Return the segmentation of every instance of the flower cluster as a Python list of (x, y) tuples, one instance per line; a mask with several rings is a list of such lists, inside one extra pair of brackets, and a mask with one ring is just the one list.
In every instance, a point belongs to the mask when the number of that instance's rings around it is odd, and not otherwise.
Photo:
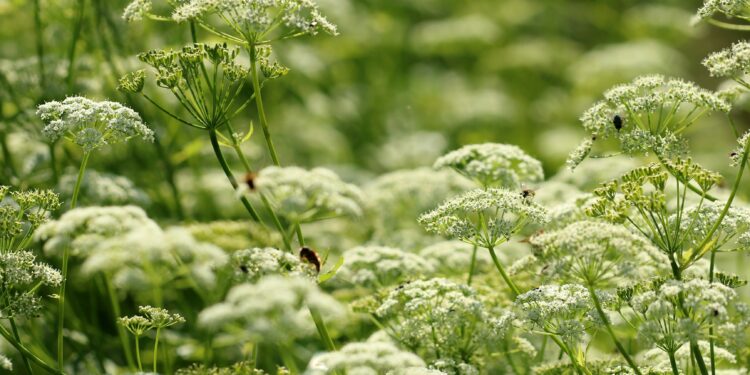
[(120, 317), (119, 322), (133, 334), (137, 336), (141, 336), (147, 331), (153, 329), (160, 329), (184, 323), (185, 319), (179, 314), (171, 314), (168, 310), (161, 308), (149, 306), (140, 306), (139, 311), (140, 315), (136, 315), (127, 317)]
[(135, 111), (116, 102), (104, 101), (99, 102), (79, 96), (65, 98), (62, 102), (56, 101), (48, 102), (39, 106), (37, 112), (46, 125), (42, 131), (50, 140), (54, 141), (60, 138), (66, 138), (81, 146), (86, 153), (106, 145), (122, 142), (134, 137), (140, 137), (147, 141), (153, 141), (154, 132), (143, 123), (140, 117)]
[(735, 43), (730, 47), (721, 51), (713, 53), (703, 60), (703, 64), (709, 71), (712, 77), (724, 77), (738, 79), (742, 82), (741, 77), (750, 72), (750, 44), (746, 41), (741, 41)]
[(36, 317), (43, 307), (42, 299), (37, 295), (40, 286), (57, 287), (62, 281), (62, 276), (58, 271), (46, 264), (37, 262), (35, 256), (29, 251), (21, 250), (9, 252), (0, 252), (0, 318), (4, 319), (18, 317)]
[(285, 27), (283, 36), (292, 36), (308, 34), (314, 35), (321, 31), (333, 35), (337, 34), (336, 26), (331, 23), (320, 13), (316, 4), (310, 0), (265, 0), (261, 1), (245, 0), (186, 0), (176, 7), (172, 15), (172, 19), (178, 22), (202, 19), (212, 14), (221, 14), (234, 25), (242, 31), (242, 35), (264, 36), (274, 29), (280, 26)]
[(519, 311), (519, 317), (534, 329), (540, 329), (545, 332), (559, 336), (567, 345), (575, 345), (580, 343), (586, 333), (587, 325), (593, 325), (593, 305), (589, 292), (584, 286), (576, 284), (566, 284), (562, 285), (543, 285), (518, 296), (514, 304)]
[(562, 229), (546, 232), (529, 239), (536, 250), (536, 256), (545, 263), (545, 274), (550, 278), (563, 281), (570, 281), (599, 287), (629, 279), (637, 279), (659, 275), (668, 269), (668, 260), (648, 239), (634, 233), (622, 226), (602, 222), (588, 221), (581, 221), (569, 225)]
[(545, 209), (532, 201), (522, 193), (498, 188), (472, 190), (457, 197), (449, 199), (437, 208), (421, 216), (419, 221), (429, 232), (461, 240), (468, 243), (490, 248), (508, 240), (513, 234), (518, 232), (528, 223), (544, 223), (547, 219), (547, 214)]
[(344, 252), (344, 264), (338, 272), (336, 278), (356, 286), (376, 289), (389, 286), (424, 275), (429, 275), (433, 270), (432, 265), (420, 256), (394, 248), (379, 246), (360, 246)]
[(297, 338), (313, 335), (315, 326), (309, 310), (314, 309), (329, 322), (335, 322), (345, 315), (345, 308), (331, 296), (321, 291), (314, 282), (307, 278), (270, 275), (262, 278), (255, 284), (240, 284), (231, 289), (223, 302), (204, 309), (200, 314), (198, 320), (201, 326), (212, 331), (232, 327), (239, 328), (242, 337), (235, 337), (240, 342), (248, 341), (281, 344), (286, 344)]
[(709, 339), (708, 326), (712, 324), (721, 324), (729, 319), (728, 310), (736, 297), (736, 292), (723, 284), (700, 279), (694, 279), (685, 281), (669, 280), (652, 282), (649, 287), (643, 287), (641, 292), (626, 298), (626, 302), (643, 321), (638, 329), (642, 336), (664, 351), (672, 354), (685, 343)]
[(255, 190), (261, 195), (261, 199), (269, 199), (277, 214), (295, 223), (303, 223), (315, 221), (325, 218), (340, 216), (361, 216), (363, 212), (362, 206), (364, 201), (364, 197), (360, 189), (354, 185), (343, 182), (333, 171), (322, 168), (316, 168), (309, 170), (297, 167), (267, 167), (260, 171), (254, 181)]
[(540, 162), (527, 154), (520, 148), (514, 145), (490, 143), (468, 145), (440, 157), (434, 164), (434, 168), (450, 168), (475, 181), (484, 187), (503, 187), (515, 190), (525, 183), (533, 183), (542, 181), (544, 177), (542, 166)]
[[(691, 220), (682, 219), (675, 213), (669, 219), (669, 224), (678, 225), (685, 237), (685, 246), (691, 248), (700, 246), (715, 224), (719, 221), (726, 202), (706, 202), (705, 203), (686, 208), (681, 215)], [(742, 251), (750, 249), (750, 209), (739, 206), (729, 208), (716, 229), (708, 240), (711, 244), (709, 249), (723, 249), (723, 251)]]
[[(220, 127), (227, 123), (241, 105), (235, 101), (249, 74), (249, 70), (236, 62), (239, 52), (239, 48), (231, 48), (224, 44), (208, 44), (196, 43), (184, 47), (179, 50), (153, 50), (139, 54), (138, 58), (155, 70), (157, 86), (170, 90), (180, 103), (197, 123), (191, 125), (202, 128), (211, 129)], [(127, 75), (120, 80), (119, 89), (129, 92), (140, 92), (143, 87), (143, 73), (137, 71)], [(181, 120), (184, 124), (189, 121)]]
[(27, 247), (35, 231), (48, 220), (48, 214), (60, 208), (60, 203), (58, 195), (49, 190), (11, 191), (9, 187), (0, 185), (0, 252), (14, 251)]
[[(687, 149), (683, 135), (684, 131), (706, 114), (712, 112), (728, 112), (731, 108), (730, 104), (713, 92), (701, 88), (690, 82), (658, 75), (638, 77), (630, 83), (616, 86), (604, 94), (604, 99), (585, 111), (580, 120), (585, 130), (591, 134), (591, 139), (601, 139), (614, 138), (618, 140), (623, 151), (628, 154), (654, 153), (661, 157), (670, 158), (685, 154)], [(578, 163), (588, 154), (590, 147), (587, 141), (571, 155), (571, 165)]]
[(151, 11), (153, 5), (151, 0), (134, 0), (129, 4), (127, 5), (123, 12), (122, 18), (128, 22), (133, 22), (142, 20), (144, 16), (148, 15)]
[(750, 2), (747, 0), (704, 0), (704, 4), (698, 11), (698, 16), (702, 18), (709, 18), (713, 16), (717, 13), (721, 13), (729, 17), (738, 17), (747, 16), (748, 12), (750, 9)]
[(299, 257), (295, 256), (288, 252), (284, 252), (274, 248), (251, 248), (233, 252), (231, 258), (231, 263), (234, 271), (235, 279), (242, 282), (256, 282), (261, 278), (267, 275), (275, 274), (314, 277), (313, 269), (306, 264), (301, 262)]
[(404, 284), (392, 290), (374, 311), (379, 320), (386, 326), (393, 339), (405, 346), (411, 348), (429, 363), (445, 360), (452, 361), (457, 367), (461, 364), (475, 366), (474, 357), (483, 348), (494, 343), (503, 338), (511, 322), (510, 315), (493, 313), (487, 309), (470, 287), (443, 279), (419, 280)]
[(315, 375), (333, 374), (339, 372), (344, 372), (350, 374), (391, 374), (396, 370), (401, 370), (418, 367), (424, 368), (425, 364), (421, 358), (414, 354), (400, 349), (391, 343), (385, 342), (357, 342), (347, 344), (338, 351), (334, 352), (318, 354), (310, 360), (306, 374)]

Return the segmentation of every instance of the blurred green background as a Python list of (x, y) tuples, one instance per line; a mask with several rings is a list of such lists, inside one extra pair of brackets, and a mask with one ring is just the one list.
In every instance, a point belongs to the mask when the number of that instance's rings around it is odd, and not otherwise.
[[(264, 94), (271, 128), (284, 165), (329, 166), (351, 182), (364, 183), (387, 171), (430, 165), (441, 154), (460, 145), (481, 142), (516, 143), (544, 162), (547, 173), (552, 175), (583, 136), (577, 117), (609, 87), (649, 72), (691, 79), (708, 88), (718, 88), (721, 82), (710, 78), (699, 62), (710, 52), (726, 47), (742, 35), (690, 23), (701, 2), (681, 0), (646, 1), (625, 0), (593, 1), (528, 0), (421, 0), (417, 1), (319, 0), (326, 16), (339, 26), (339, 37), (320, 36), (279, 43), (275, 58), (292, 69), (289, 75), (266, 85)], [(3, 161), (0, 183), (25, 187), (64, 186), (79, 157), (74, 147), (59, 143), (53, 156), (40, 134), (41, 124), (34, 114), (36, 104), (74, 94), (124, 102), (136, 109), (157, 132), (159, 140), (153, 145), (132, 142), (98, 154), (90, 169), (130, 178), (146, 195), (137, 197), (150, 215), (164, 219), (244, 218), (240, 207), (215, 190), (230, 189), (214, 159), (205, 135), (174, 122), (140, 98), (129, 98), (114, 90), (118, 76), (142, 67), (135, 54), (154, 48), (178, 48), (189, 42), (188, 26), (149, 21), (127, 24), (120, 17), (127, 0), (0, 0), (0, 137)], [(728, 170), (726, 155), (733, 147), (733, 136), (725, 118), (711, 118), (690, 133), (695, 156), (709, 167)], [(246, 146), (256, 170), (270, 163), (258, 133)], [(734, 112), (740, 128), (745, 129), (750, 120), (742, 110)], [(158, 99), (175, 111), (178, 106), (166, 95)], [(255, 114), (250, 110), (238, 124), (248, 125)], [(73, 50), (71, 40), (78, 31), (81, 40)], [(198, 36), (203, 41), (217, 41), (205, 32)], [(51, 155), (59, 167), (52, 170)], [(36, 20), (35, 5), (41, 10)], [(147, 86), (150, 93), (161, 91)]]

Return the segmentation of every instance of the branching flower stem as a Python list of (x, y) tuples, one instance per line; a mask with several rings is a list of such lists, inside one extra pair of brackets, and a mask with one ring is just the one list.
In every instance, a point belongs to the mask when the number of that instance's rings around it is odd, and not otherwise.
[(262, 98), (261, 87), (259, 79), (259, 72), (257, 64), (257, 52), (255, 44), (251, 44), (249, 50), (251, 66), (250, 71), (258, 114), (259, 119), (269, 153), (275, 166), (280, 166), (280, 162), (272, 140), (263, 104)]

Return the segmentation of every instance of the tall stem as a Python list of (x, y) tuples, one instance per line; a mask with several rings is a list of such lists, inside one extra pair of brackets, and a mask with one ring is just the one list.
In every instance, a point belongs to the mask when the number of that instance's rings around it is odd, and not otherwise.
[(27, 356), (30, 360), (40, 367), (46, 371), (51, 374), (59, 375), (63, 375), (63, 371), (56, 369), (37, 356), (22, 344), (16, 340), (8, 330), (4, 326), (0, 325), (0, 335), (20, 352)]
[(160, 334), (160, 327), (157, 327), (155, 337), (154, 351), (153, 358), (153, 373), (155, 374), (159, 373), (157, 372), (158, 354), (158, 349)]
[[(221, 167), (232, 186), (235, 190), (239, 187), (238, 183), (226, 161), (221, 150), (216, 131), (215, 129), (210, 129), (209, 132), (210, 139), (214, 152)], [(258, 222), (261, 222), (260, 218), (253, 206), (245, 196), (241, 196), (240, 199), (246, 209), (254, 220)]]
[(490, 246), (488, 249), (490, 253), (494, 263), (501, 276), (505, 282), (511, 290), (513, 299), (515, 299), (520, 293), (519, 289), (511, 279), (504, 269), (497, 256), (495, 252), (494, 247)]
[(135, 350), (137, 363), (139, 372), (143, 372), (141, 359), (140, 356), (140, 351), (139, 342), (140, 336), (136, 335), (135, 338)]
[[(14, 319), (10, 318), (9, 320), (14, 338), (16, 339), (18, 343), (22, 343), (21, 338), (17, 328), (17, 326)], [(27, 371), (29, 375), (32, 375), (33, 373), (29, 360), (24, 352), (21, 352), (22, 360)]]
[(608, 333), (615, 345), (617, 349), (629, 365), (634, 371), (638, 375), (642, 375), (640, 370), (631, 357), (617, 338), (609, 321), (609, 319), (602, 307), (600, 300), (595, 291), (591, 285), (589, 285), (588, 290), (597, 311)]
[(76, 51), (83, 25), (83, 19), (85, 12), (85, 0), (78, 0), (76, 8), (78, 11), (72, 27), (73, 29), (72, 38), (68, 52), (68, 62), (66, 84), (68, 88), (68, 92), (71, 92), (74, 81), (74, 71), (76, 56)]
[[(117, 324), (118, 333), (126, 360), (130, 369), (135, 370), (135, 365), (129, 342), (128, 336), (126, 330), (122, 325)], [(114, 317), (117, 318), (121, 316), (121, 311), (120, 304), (112, 284), (107, 276), (103, 274), (103, 277), (107, 293), (109, 297)]]
[(257, 68), (256, 52), (256, 46), (252, 43), (250, 50), (251, 72), (251, 77), (255, 96), (255, 100), (258, 112), (259, 121), (262, 129), (269, 153), (275, 166), (280, 166), (280, 164), (270, 133), (262, 100), (261, 89), (259, 79), (259, 72)]
[(38, 67), (40, 78), (40, 85), (42, 89), (46, 89), (46, 71), (44, 63), (44, 52), (41, 15), (41, 9), (40, 0), (34, 0), (33, 3), (34, 15), (35, 37), (36, 50), (38, 62)]
[(669, 352), (668, 354), (673, 375), (678, 375), (680, 374), (676, 361), (674, 352)]
[(337, 350), (335, 345), (331, 337), (319, 311), (313, 307), (309, 307), (309, 310), (317, 329), (319, 334), (325, 345), (328, 351), (332, 352)]
[(478, 249), (478, 245), (473, 245), (472, 254), (470, 263), (470, 267), (467, 281), (467, 285), (471, 286), (473, 277), (475, 271), (476, 263), (476, 258)]
[[(62, 279), (60, 287), (59, 296), (57, 336), (57, 360), (59, 369), (62, 371), (64, 365), (64, 349), (63, 336), (65, 309), (65, 295), (68, 276), (68, 269), (70, 253), (70, 246), (66, 245), (63, 251), (62, 270)], [(76, 208), (78, 196), (80, 192), (81, 185), (91, 152), (88, 151), (84, 153), (80, 166), (71, 201), (71, 210)]]

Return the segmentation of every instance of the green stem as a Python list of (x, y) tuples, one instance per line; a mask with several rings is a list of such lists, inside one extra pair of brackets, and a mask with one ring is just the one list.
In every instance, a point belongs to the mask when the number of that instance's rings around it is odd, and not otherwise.
[[(59, 296), (57, 336), (57, 360), (59, 369), (62, 371), (64, 364), (64, 344), (63, 335), (65, 311), (65, 295), (68, 276), (68, 271), (70, 252), (70, 246), (66, 245), (63, 252), (62, 269), (62, 279), (59, 292)], [(76, 207), (78, 197), (85, 170), (90, 156), (90, 152), (85, 152), (82, 159), (74, 189), (71, 201), (71, 210)]]
[(139, 340), (140, 336), (136, 335), (135, 338), (135, 350), (138, 368), (141, 373), (143, 372), (141, 359), (140, 354)]
[(676, 361), (675, 356), (673, 352), (668, 352), (670, 353), (667, 353), (669, 358), (671, 367), (673, 374), (674, 375), (678, 375), (680, 374), (679, 371)]
[(511, 279), (504, 269), (497, 256), (495, 252), (494, 247), (487, 247), (490, 253), (494, 263), (501, 276), (505, 282), (511, 290), (513, 299), (515, 299), (520, 293), (518, 288)]
[[(238, 189), (239, 185), (227, 163), (222, 153), (215, 129), (210, 129), (209, 132), (210, 139), (214, 152), (221, 167), (232, 186), (235, 190)], [(258, 222), (261, 222), (260, 218), (250, 202), (242, 195), (240, 199), (246, 209), (254, 220)]]
[[(126, 329), (122, 325), (117, 324), (118, 333), (126, 360), (130, 369), (135, 369), (135, 365), (132, 354)], [(103, 278), (110, 301), (114, 317), (116, 319), (121, 316), (121, 310), (119, 300), (113, 287), (112, 284), (105, 274), (102, 278)]]
[(634, 371), (638, 375), (642, 375), (640, 370), (631, 357), (617, 338), (607, 316), (602, 307), (600, 300), (595, 291), (591, 285), (589, 285), (588, 290), (597, 311), (607, 331), (615, 345), (617, 349), (629, 365)]
[(309, 310), (315, 324), (318, 332), (321, 338), (325, 345), (326, 349), (330, 352), (337, 351), (336, 347), (329, 333), (325, 323), (319, 311), (313, 307), (309, 307)]
[(475, 271), (476, 263), (476, 257), (478, 249), (478, 245), (474, 245), (473, 247), (471, 259), (469, 272), (467, 281), (467, 285), (471, 286), (473, 277)]
[(40, 77), (40, 87), (44, 90), (46, 87), (46, 70), (44, 64), (44, 47), (43, 42), (41, 14), (41, 9), (40, 0), (33, 0), (34, 15), (35, 37), (36, 50), (38, 62), (38, 66)]
[(289, 347), (279, 347), (279, 354), (282, 358), (282, 362), (292, 375), (296, 375), (300, 373), (298, 368), (294, 356), (290, 352)]
[(296, 223), (295, 224), (295, 230), (300, 246), (303, 247), (305, 246), (305, 241), (301, 228), (300, 224), (298, 222)]
[[(710, 323), (709, 330), (710, 362), (711, 370), (711, 374), (715, 375), (715, 344), (713, 334), (714, 336), (714, 324), (713, 319)], [(709, 282), (713, 283), (714, 277), (714, 270), (715, 264), (716, 250), (712, 250), (710, 259), (709, 278)]]
[[(20, 343), (22, 342), (21, 339), (17, 326), (14, 319), (13, 318), (9, 318), (9, 323), (10, 323), (13, 335), (17, 342)], [(29, 360), (26, 355), (25, 353), (21, 352), (22, 360), (27, 371), (29, 375), (33, 374), (33, 373)]]
[(56, 369), (44, 361), (33, 353), (21, 343), (15, 340), (11, 333), (7, 330), (4, 326), (0, 325), (0, 335), (20, 352), (27, 356), (30, 360), (43, 369), (49, 373), (59, 375), (65, 375), (61, 370)]
[(153, 360), (153, 372), (154, 374), (158, 374), (157, 370), (158, 356), (158, 348), (160, 333), (160, 327), (157, 327), (155, 337), (154, 351)]
[(268, 211), (272, 218), (273, 222), (281, 236), (285, 246), (286, 250), (292, 252), (291, 242), (279, 219), (265, 195), (261, 193), (259, 193), (260, 198), (262, 202)]
[(256, 49), (255, 45), (251, 45), (250, 51), (251, 71), (251, 76), (259, 120), (262, 129), (269, 153), (275, 166), (280, 166), (279, 159), (272, 141), (263, 104), (260, 84), (259, 79), (259, 73), (257, 68), (256, 53)]
[(78, 10), (75, 22), (73, 24), (73, 29), (72, 38), (68, 53), (68, 65), (66, 81), (68, 92), (72, 91), (76, 53), (77, 46), (83, 26), (83, 19), (85, 12), (85, 0), (78, 0), (76, 9)]

